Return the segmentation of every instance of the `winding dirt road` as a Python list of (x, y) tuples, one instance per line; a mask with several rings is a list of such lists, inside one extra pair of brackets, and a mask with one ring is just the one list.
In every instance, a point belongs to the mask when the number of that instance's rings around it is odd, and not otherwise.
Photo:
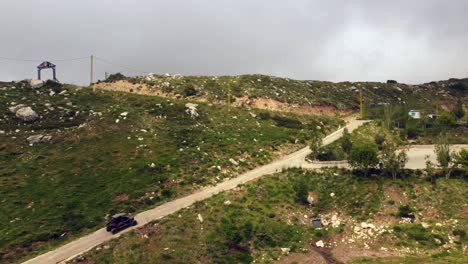
[[(43, 264), (60, 263), (73, 258), (103, 243), (119, 236), (135, 228), (141, 227), (154, 220), (160, 219), (181, 209), (189, 206), (198, 201), (204, 200), (214, 195), (223, 191), (232, 189), (239, 185), (253, 180), (265, 175), (274, 173), (286, 168), (297, 167), (303, 166), (305, 158), (310, 152), (309, 147), (304, 148), (284, 157), (284, 158), (242, 174), (235, 178), (218, 184), (215, 186), (204, 188), (190, 195), (171, 201), (149, 210), (139, 213), (135, 217), (138, 222), (137, 226), (125, 230), (113, 235), (102, 228), (94, 232), (46, 253), (24, 262), (28, 264)], [(330, 144), (341, 137), (344, 127), (323, 138), (323, 145)], [(350, 132), (366, 122), (358, 120), (349, 120), (346, 126)]]

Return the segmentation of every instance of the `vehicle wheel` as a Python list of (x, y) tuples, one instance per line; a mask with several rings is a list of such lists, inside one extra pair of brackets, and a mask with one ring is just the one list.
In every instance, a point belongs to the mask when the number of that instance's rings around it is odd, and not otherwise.
[(115, 234), (119, 231), (115, 228), (112, 228), (111, 231), (112, 234)]
[(132, 223), (132, 227), (133, 226), (137, 225), (137, 221), (135, 219)]

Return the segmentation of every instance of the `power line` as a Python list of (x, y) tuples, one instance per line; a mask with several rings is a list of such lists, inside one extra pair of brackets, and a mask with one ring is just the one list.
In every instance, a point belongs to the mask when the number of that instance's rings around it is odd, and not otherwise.
[[(18, 61), (27, 62), (41, 62), (45, 60), (41, 59), (25, 59), (19, 58), (5, 57), (1, 57), (0, 55), (0, 60)], [(71, 58), (63, 59), (47, 59), (50, 61), (56, 62), (75, 61), (80, 60), (87, 59), (90, 57), (88, 56), (84, 57)]]
[(121, 68), (136, 72), (147, 74), (150, 72), (148, 72), (132, 68), (127, 66), (122, 66), (124, 65), (117, 64), (105, 59), (95, 56), (94, 57), (95, 59), (101, 61), (110, 65), (116, 66)]

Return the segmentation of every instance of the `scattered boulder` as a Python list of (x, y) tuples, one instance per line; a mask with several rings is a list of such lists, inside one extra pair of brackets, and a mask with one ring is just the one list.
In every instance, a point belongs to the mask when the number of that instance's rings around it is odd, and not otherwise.
[(224, 202), (224, 205), (230, 205), (231, 203), (231, 201), (227, 200)]
[(185, 106), (187, 107), (186, 112), (191, 115), (192, 118), (195, 118), (199, 116), (199, 112), (198, 114), (197, 109), (198, 104), (188, 103)]
[(8, 108), (11, 113), (16, 114), (17, 111), (21, 108), (26, 107), (26, 106), (22, 104), (18, 104)]
[(387, 84), (396, 84), (399, 83), (395, 80), (387, 80)]
[(289, 255), (290, 249), (291, 248), (281, 248), (282, 253), (286, 255)]
[(36, 121), (39, 117), (39, 116), (31, 107), (22, 105), (16, 105), (18, 106), (10, 107), (9, 110), (13, 113), (14, 113), (16, 117), (26, 122), (32, 122)]
[(324, 242), (322, 240), (318, 240), (320, 241), (316, 242), (316, 246), (319, 247), (324, 247)]
[(30, 80), (30, 82), (29, 83), (32, 89), (37, 89), (43, 87), (45, 83), (43, 80)]
[(30, 136), (27, 138), (27, 140), (30, 144), (41, 143), (50, 141), (52, 137), (48, 135), (44, 135), (38, 134), (40, 135), (36, 135)]

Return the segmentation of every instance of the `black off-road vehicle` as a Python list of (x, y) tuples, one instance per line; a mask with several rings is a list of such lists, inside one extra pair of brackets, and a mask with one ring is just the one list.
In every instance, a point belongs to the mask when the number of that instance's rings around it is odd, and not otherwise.
[(131, 216), (124, 214), (119, 214), (113, 215), (111, 220), (107, 225), (106, 230), (111, 233), (114, 234), (126, 228), (137, 225), (137, 221)]

